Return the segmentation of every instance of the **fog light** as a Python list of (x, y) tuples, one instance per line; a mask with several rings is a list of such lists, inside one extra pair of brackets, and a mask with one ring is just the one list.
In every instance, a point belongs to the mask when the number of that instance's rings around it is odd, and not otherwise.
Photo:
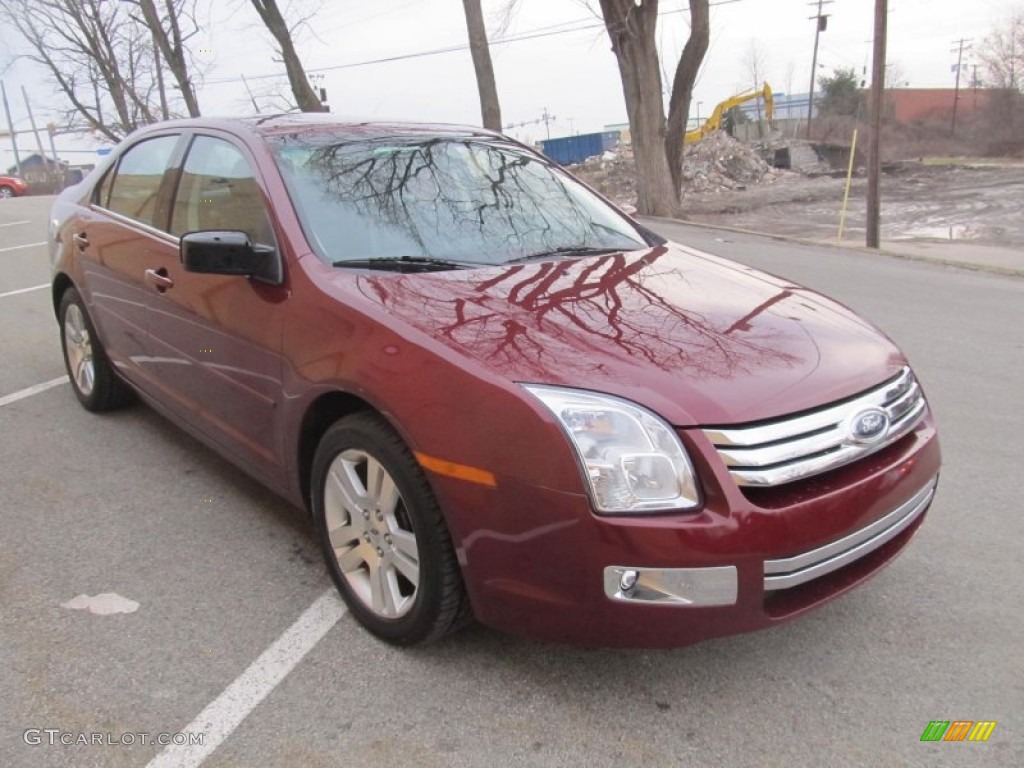
[(633, 589), (636, 584), (638, 577), (638, 572), (634, 570), (626, 570), (622, 572), (619, 582), (619, 587), (622, 592), (627, 592)]

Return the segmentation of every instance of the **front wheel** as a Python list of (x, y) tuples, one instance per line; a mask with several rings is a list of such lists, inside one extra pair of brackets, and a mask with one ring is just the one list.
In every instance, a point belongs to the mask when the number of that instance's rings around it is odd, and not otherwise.
[(15, 195), (13, 189), (7, 186), (0, 186), (0, 198), (11, 198)]
[(436, 500), (418, 463), (400, 438), (381, 418), (365, 412), (340, 419), (325, 433), (315, 455), (312, 474), (312, 502), (314, 518), (330, 574), (351, 612), (373, 634), (396, 645), (410, 645), (439, 638), (463, 626), (472, 617), (450, 535)]

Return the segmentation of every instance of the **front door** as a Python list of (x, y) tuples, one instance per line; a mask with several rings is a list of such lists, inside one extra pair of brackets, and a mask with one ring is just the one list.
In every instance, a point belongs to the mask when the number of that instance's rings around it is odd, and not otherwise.
[[(151, 363), (172, 407), (227, 451), (271, 481), (283, 486), (287, 483), (282, 452), (280, 410), (282, 368), (280, 344), (288, 291), (285, 285), (272, 285), (244, 277), (185, 272), (177, 256), (150, 265), (167, 279), (149, 295)], [(266, 208), (260, 182), (245, 151), (225, 138), (196, 134), (187, 150), (171, 211), (170, 233), (178, 238), (188, 232), (210, 230), (244, 230), (255, 244), (278, 245)]]

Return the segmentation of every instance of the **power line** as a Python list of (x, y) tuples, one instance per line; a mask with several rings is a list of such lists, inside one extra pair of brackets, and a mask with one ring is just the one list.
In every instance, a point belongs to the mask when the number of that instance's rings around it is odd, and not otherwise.
[[(590, 17), (532, 29), (525, 32), (491, 40), (489, 44), (493, 46), (502, 45), (534, 39), (601, 28), (605, 26), (603, 21), (594, 22)], [(461, 51), (470, 49), (468, 43), (463, 43), (422, 51), (323, 67), (306, 69), (308, 73), (319, 73), (432, 56)], [(246, 78), (251, 81), (287, 77), (287, 73), (270, 73), (259, 75), (250, 75)], [(208, 85), (239, 82), (239, 76), (204, 81)], [(688, 8), (662, 11), (658, 16), (665, 16), (690, 12)], [(742, 0), (720, 0), (710, 3), (711, 7), (733, 4)], [(564, 29), (557, 29), (557, 27), (569, 27)]]

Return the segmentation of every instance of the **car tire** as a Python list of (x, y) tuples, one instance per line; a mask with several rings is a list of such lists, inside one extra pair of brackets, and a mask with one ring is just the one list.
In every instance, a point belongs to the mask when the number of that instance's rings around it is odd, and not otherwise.
[(423, 471), (404, 442), (385, 421), (372, 413), (359, 413), (342, 418), (327, 430), (317, 448), (312, 469), (312, 505), (314, 521), (330, 575), (353, 615), (372, 633), (391, 644), (406, 646), (438, 639), (468, 624), (472, 616), (451, 537), (438, 504)]
[(0, 188), (0, 198), (11, 198), (15, 196), (14, 190), (10, 187), (3, 184)]
[(116, 374), (102, 346), (80, 296), (76, 289), (68, 288), (62, 296), (59, 311), (62, 347), (66, 369), (74, 392), (80, 403), (89, 411), (98, 412), (113, 410), (124, 406), (132, 400), (132, 391)]

